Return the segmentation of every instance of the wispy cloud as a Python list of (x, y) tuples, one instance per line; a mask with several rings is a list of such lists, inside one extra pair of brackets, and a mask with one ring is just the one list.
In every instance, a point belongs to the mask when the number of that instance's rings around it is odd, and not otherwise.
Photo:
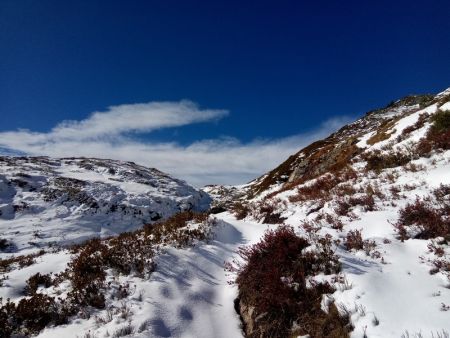
[(182, 126), (195, 123), (213, 121), (222, 118), (229, 113), (225, 110), (200, 109), (196, 104), (188, 101), (178, 102), (157, 102), (112, 106), (105, 112), (96, 112), (86, 119), (79, 121), (63, 121), (47, 133), (34, 132), (29, 130), (23, 130), (0, 132), (0, 151), (21, 152), (32, 155), (44, 155), (56, 157), (75, 156), (110, 158), (131, 161), (144, 165), (154, 167), (172, 174), (198, 186), (214, 183), (236, 184), (245, 182), (256, 177), (275, 166), (302, 147), (319, 138), (323, 138), (350, 120), (346, 117), (337, 117), (325, 122), (313, 131), (280, 139), (256, 140), (249, 143), (243, 143), (233, 138), (220, 138), (209, 140), (199, 140), (185, 147), (175, 142), (158, 143), (135, 139), (131, 133), (147, 133), (158, 129)]

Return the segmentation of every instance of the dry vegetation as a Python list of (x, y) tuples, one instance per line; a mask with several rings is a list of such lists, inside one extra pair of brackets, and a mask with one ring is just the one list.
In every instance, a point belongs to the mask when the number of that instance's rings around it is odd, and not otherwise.
[(404, 240), (409, 238), (428, 239), (439, 237), (443, 237), (447, 242), (450, 241), (450, 185), (442, 185), (433, 191), (431, 195), (423, 199), (417, 198), (414, 203), (410, 203), (400, 210), (398, 220), (394, 225), (401, 240)]
[[(156, 266), (153, 259), (159, 247), (163, 245), (170, 245), (181, 247), (194, 244), (198, 240), (204, 240), (209, 238), (215, 221), (206, 214), (201, 214), (188, 211), (177, 214), (165, 221), (145, 226), (141, 229), (130, 233), (124, 233), (116, 237), (105, 239), (93, 239), (81, 245), (72, 247), (73, 257), (66, 270), (53, 278), (49, 275), (35, 274), (28, 279), (24, 293), (30, 297), (23, 298), (18, 304), (0, 299), (0, 337), (8, 337), (13, 334), (26, 335), (36, 334), (46, 326), (67, 323), (70, 317), (76, 314), (81, 310), (86, 311), (91, 307), (101, 309), (105, 308), (106, 301), (105, 296), (109, 286), (105, 282), (108, 268), (124, 275), (134, 274), (143, 277), (153, 272)], [(47, 288), (51, 286), (56, 286), (63, 281), (70, 281), (71, 288), (66, 298), (56, 298), (37, 292), (40, 286)], [(36, 255), (28, 255), (1, 261), (2, 271), (6, 271), (12, 264), (25, 265), (31, 264)], [(127, 295), (127, 287), (119, 289), (122, 298)]]
[(340, 267), (337, 258), (331, 248), (332, 242), (330, 237), (321, 238), (316, 244), (320, 249), (313, 251), (303, 250), (310, 246), (309, 240), (297, 236), (291, 227), (281, 226), (277, 230), (267, 231), (261, 242), (252, 246), (239, 248), (239, 255), (244, 263), (235, 262), (227, 264), (227, 269), (237, 274), (235, 282), (239, 288), (239, 304), (241, 313), (250, 307), (254, 307), (252, 314), (252, 320), (257, 320), (257, 327), (245, 329), (248, 337), (287, 337), (308, 334), (312, 337), (347, 337), (351, 327), (349, 318), (341, 317), (335, 306), (331, 304), (328, 314), (321, 310), (321, 303), (322, 295), (335, 292), (331, 284), (311, 282), (310, 277), (322, 272), (326, 274), (338, 272)]

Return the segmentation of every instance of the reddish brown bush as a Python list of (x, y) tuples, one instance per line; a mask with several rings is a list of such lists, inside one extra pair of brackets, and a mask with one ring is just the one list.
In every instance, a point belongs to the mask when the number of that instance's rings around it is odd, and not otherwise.
[(325, 217), (325, 221), (329, 224), (330, 224), (333, 229), (341, 231), (343, 230), (343, 223), (339, 218), (335, 217), (330, 214), (326, 214)]
[(329, 259), (334, 255), (331, 249), (331, 238), (325, 238), (321, 244), (327, 248), (320, 253), (304, 252), (304, 249), (310, 245), (307, 240), (296, 235), (291, 227), (283, 226), (275, 230), (271, 230), (266, 232), (261, 242), (252, 246), (240, 248), (238, 252), (244, 263), (227, 264), (227, 270), (237, 273), (236, 283), (239, 288), (239, 297), (241, 306), (255, 306), (254, 316), (265, 314), (258, 321), (258, 328), (247, 335), (251, 337), (288, 337), (294, 321), (301, 320), (309, 329), (303, 330), (304, 334), (322, 330), (325, 336), (334, 330), (343, 333), (343, 337), (347, 336), (346, 322), (339, 317), (334, 317), (333, 325), (318, 325), (329, 318), (320, 308), (321, 294), (333, 292), (332, 288), (328, 283), (322, 284), (317, 284), (313, 287), (307, 288), (306, 278), (318, 272), (318, 270), (325, 269), (327, 273), (338, 271), (337, 259)]
[(420, 114), (418, 119), (415, 124), (407, 127), (403, 129), (402, 133), (403, 139), (409, 134), (414, 131), (423, 127), (425, 123), (428, 119), (429, 118), (429, 114), (427, 113), (424, 113)]
[(236, 218), (236, 219), (241, 220), (248, 216), (250, 210), (249, 209), (247, 205), (242, 203), (243, 202), (237, 202), (233, 204), (232, 209), (233, 212)]
[(348, 182), (357, 178), (356, 172), (350, 168), (336, 173), (324, 175), (316, 179), (313, 183), (298, 187), (296, 195), (290, 196), (289, 199), (291, 203), (313, 200), (318, 200), (327, 201), (332, 200), (333, 194), (342, 195), (352, 194), (354, 190)]
[(272, 199), (270, 200), (265, 200), (257, 205), (257, 208), (260, 215), (259, 218), (262, 218), (262, 222), (266, 224), (282, 224), (286, 218), (281, 216), (281, 213), (277, 210), (282, 202), (278, 199)]
[(0, 337), (9, 337), (14, 333), (20, 336), (30, 336), (36, 334), (50, 324), (58, 325), (67, 323), (69, 316), (75, 313), (74, 309), (71, 309), (63, 303), (58, 302), (53, 298), (43, 294), (35, 293), (32, 297), (23, 299), (16, 305), (8, 300), (6, 303), (3, 303), (0, 297)]
[(419, 155), (424, 156), (428, 154), (434, 150), (446, 150), (450, 149), (450, 111), (444, 111), (438, 110), (432, 117), (432, 124), (425, 137), (421, 139), (417, 146), (416, 151)]
[(23, 268), (27, 266), (29, 266), (35, 263), (35, 258), (45, 254), (45, 250), (40, 250), (40, 251), (34, 254), (17, 256), (11, 258), (5, 259), (0, 259), (0, 272), (8, 272), (13, 266), (17, 266), (19, 268)]
[(364, 242), (362, 238), (361, 231), (362, 230), (352, 230), (354, 231), (349, 231), (345, 239), (344, 244), (344, 245), (348, 251), (349, 249), (349, 251), (353, 249), (358, 250), (363, 250), (364, 246)]
[(401, 152), (387, 152), (389, 153), (378, 151), (380, 150), (376, 150), (372, 152), (363, 156), (363, 158), (366, 162), (366, 171), (374, 170), (375, 172), (379, 172), (384, 169), (388, 168), (392, 168), (405, 165), (412, 159), (405, 154)]
[(72, 300), (77, 304), (84, 305), (90, 305), (99, 308), (104, 308), (105, 304), (104, 294), (100, 291), (103, 288), (106, 275), (106, 263), (105, 258), (108, 252), (108, 247), (102, 243), (99, 239), (93, 239), (85, 244), (80, 251), (77, 257), (68, 264), (70, 273), (70, 279), (72, 286), (72, 290), (69, 295)]
[[(190, 211), (189, 211), (176, 214), (165, 221), (155, 223), (144, 226), (144, 233), (146, 238), (151, 238), (151, 242), (153, 245), (158, 244), (171, 244), (180, 247), (190, 245), (192, 245), (195, 240), (205, 240), (209, 238), (211, 234), (211, 230), (215, 223), (215, 219), (209, 219), (209, 215), (205, 213), (197, 213)], [(192, 222), (200, 225), (194, 229), (187, 228), (187, 225)]]
[(399, 211), (399, 219), (394, 225), (401, 239), (404, 240), (411, 237), (422, 239), (427, 239), (439, 237), (443, 237), (447, 240), (450, 240), (450, 202), (447, 197), (449, 190), (448, 186), (442, 186), (433, 192), (435, 199), (432, 199), (431, 196), (422, 200), (418, 198), (414, 203), (408, 205)]
[(10, 320), (13, 318), (15, 311), (16, 307), (14, 303), (9, 301), (9, 299), (4, 303), (2, 298), (0, 296), (0, 337), (10, 337), (14, 330), (16, 325), (17, 325), (15, 320)]
[(29, 278), (26, 282), (25, 293), (29, 295), (33, 295), (37, 291), (38, 287), (42, 285), (46, 288), (50, 287), (52, 284), (52, 279), (50, 275), (49, 274), (43, 275), (39, 273), (37, 273)]

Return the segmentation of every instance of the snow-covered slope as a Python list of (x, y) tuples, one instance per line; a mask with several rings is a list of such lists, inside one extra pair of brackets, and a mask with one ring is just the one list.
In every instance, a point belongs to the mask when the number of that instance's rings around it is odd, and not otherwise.
[[(229, 284), (236, 276), (224, 270), (224, 262), (239, 261), (239, 246), (258, 243), (267, 229), (276, 229), (284, 224), (294, 227), (296, 233), (309, 241), (308, 250), (313, 251), (321, 240), (328, 238), (342, 267), (340, 273), (308, 275), (308, 288), (328, 280), (335, 290), (319, 299), (319, 306), (325, 313), (333, 302), (341, 314), (348, 316), (353, 327), (350, 337), (448, 337), (450, 329), (450, 130), (446, 111), (450, 110), (450, 89), (437, 95), (411, 96), (372, 112), (328, 137), (303, 149), (272, 171), (245, 186), (210, 186), (203, 189), (214, 198), (215, 219), (210, 215), (197, 216), (173, 230), (173, 224), (159, 223), (159, 232), (153, 232), (158, 223), (130, 234), (104, 240), (104, 249), (83, 247), (79, 251), (64, 249), (57, 251), (49, 250), (28, 260), (12, 261), (0, 273), (0, 298), (10, 298), (15, 304), (38, 296), (24, 293), (27, 279), (38, 273), (51, 273), (51, 286), (37, 284), (37, 293), (55, 298), (57, 314), (67, 303), (78, 306), (62, 324), (50, 317), (45, 325), (37, 330), (39, 337), (239, 337), (244, 335), (236, 308), (241, 308), (238, 286)], [(132, 229), (180, 210), (201, 209), (209, 203), (209, 197), (153, 169), (145, 169), (130, 163), (89, 159), (8, 158), (2, 158), (0, 194), (2, 209), (0, 225), (7, 239), (12, 240), (22, 254), (53, 241), (64, 243), (96, 235), (106, 235)], [(98, 277), (97, 291), (104, 296), (104, 304), (97, 306), (76, 303), (72, 293), (76, 286), (76, 260), (84, 257), (90, 263), (102, 256), (103, 249), (106, 253)], [(122, 271), (109, 260), (111, 253), (134, 263), (136, 253), (147, 260), (142, 270)], [(253, 316), (253, 327), (269, 318), (250, 306), (247, 318)], [(194, 247), (183, 245), (183, 236), (193, 236)], [(283, 276), (281, 282), (294, 289), (297, 282)], [(7, 313), (9, 308), (4, 304), (0, 318), (18, 318)], [(301, 331), (309, 325), (293, 321), (291, 326)], [(31, 323), (19, 322), (14, 330), (23, 330)], [(435, 133), (437, 116), (441, 117), (439, 130)]]
[[(277, 168), (246, 186), (247, 201), (235, 211), (244, 221), (277, 222), (293, 226), (300, 236), (322, 238), (328, 235), (335, 241), (335, 249), (342, 265), (341, 276), (315, 276), (316, 280), (333, 280), (336, 290), (326, 301), (335, 303), (342, 312), (349, 314), (353, 326), (352, 337), (448, 337), (450, 332), (450, 150), (449, 129), (450, 89), (435, 96), (412, 96), (398, 101), (381, 110), (372, 112), (321, 141), (316, 142), (292, 156)], [(443, 129), (433, 134), (430, 130), (438, 130), (437, 124)], [(435, 232), (429, 230), (441, 227)]]
[(133, 163), (110, 160), (81, 158), (52, 159), (45, 157), (0, 157), (0, 237), (10, 243), (9, 248), (0, 253), (1, 257), (17, 252), (23, 254), (51, 244), (65, 244), (82, 241), (95, 236), (104, 237), (135, 229), (145, 224), (166, 218), (180, 211), (191, 210), (206, 210), (209, 206), (210, 198), (203, 192), (197, 190), (185, 183), (155, 169), (146, 168)]

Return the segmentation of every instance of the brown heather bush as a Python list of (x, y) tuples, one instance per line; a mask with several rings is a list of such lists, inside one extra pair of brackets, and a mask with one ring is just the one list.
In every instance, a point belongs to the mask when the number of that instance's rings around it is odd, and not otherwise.
[(376, 247), (375, 241), (367, 240), (363, 240), (361, 230), (354, 230), (348, 232), (346, 237), (344, 241), (344, 245), (347, 251), (354, 250), (363, 250), (367, 256), (372, 256), (372, 258), (380, 258), (381, 254), (377, 251), (374, 251)]
[(325, 220), (331, 227), (332, 228), (336, 230), (341, 231), (343, 230), (343, 223), (339, 218), (327, 213), (325, 216)]
[[(154, 245), (174, 245), (178, 247), (188, 246), (193, 244), (195, 240), (207, 240), (211, 234), (211, 228), (215, 225), (215, 220), (210, 220), (208, 214), (204, 213), (198, 213), (190, 211), (181, 212), (164, 221), (144, 226), (143, 231), (145, 238), (151, 238), (151, 243)], [(200, 224), (196, 229), (191, 229), (186, 226), (191, 222)]]
[(354, 189), (349, 182), (356, 179), (357, 175), (355, 171), (349, 167), (342, 171), (331, 174), (324, 175), (316, 179), (313, 183), (298, 187), (295, 195), (289, 197), (289, 201), (293, 203), (314, 200), (328, 201), (333, 198), (333, 194), (338, 195), (348, 195), (354, 193)]
[(356, 250), (363, 250), (364, 246), (364, 242), (362, 238), (361, 230), (354, 230), (348, 232), (346, 237), (344, 243), (345, 248), (349, 251), (353, 249)]
[(11, 267), (17, 264), (18, 268), (23, 268), (29, 266), (35, 263), (35, 258), (43, 255), (45, 252), (44, 250), (40, 250), (40, 251), (34, 254), (24, 255), (14, 257), (6, 259), (0, 259), (0, 272), (3, 273), (10, 271)]
[(72, 286), (72, 291), (68, 294), (74, 303), (84, 306), (88, 305), (102, 309), (105, 305), (105, 299), (102, 290), (104, 286), (104, 282), (106, 277), (106, 257), (108, 253), (108, 247), (99, 239), (93, 239), (84, 244), (77, 257), (68, 264), (69, 268), (69, 279)]
[(8, 300), (4, 303), (0, 297), (0, 337), (9, 337), (14, 333), (19, 333), (19, 336), (30, 336), (38, 333), (44, 328), (50, 324), (59, 325), (67, 323), (69, 316), (76, 313), (63, 303), (55, 301), (55, 299), (46, 295), (36, 293), (29, 298), (23, 298), (17, 305)]
[[(93, 239), (72, 248), (73, 258), (65, 271), (57, 275), (53, 279), (48, 275), (37, 274), (29, 278), (27, 282), (26, 291), (32, 297), (23, 299), (16, 305), (8, 300), (4, 303), (0, 300), (0, 337), (9, 337), (15, 333), (36, 334), (46, 326), (63, 324), (67, 322), (69, 317), (80, 311), (89, 313), (88, 306), (101, 309), (105, 307), (105, 293), (107, 286), (105, 282), (107, 269), (113, 269), (122, 274), (152, 272), (155, 267), (153, 260), (154, 254), (157, 246), (168, 244), (180, 246), (185, 245), (192, 245), (194, 240), (207, 239), (211, 234), (211, 228), (214, 224), (207, 215), (188, 211), (180, 213), (164, 221), (145, 226), (141, 229), (130, 233), (124, 233), (116, 237), (104, 239)], [(65, 280), (69, 280), (72, 288), (65, 300), (58, 300), (43, 294), (37, 293), (37, 289), (41, 285), (45, 287), (58, 284)], [(5, 272), (12, 264), (32, 264), (35, 257), (44, 253), (43, 251), (33, 255), (16, 257), (8, 260), (0, 261), (0, 266)], [(129, 287), (125, 285), (120, 285), (115, 295), (119, 299), (125, 297), (129, 294)], [(195, 229), (190, 229), (186, 226), (191, 222), (201, 224)]]
[(335, 292), (329, 283), (317, 283), (307, 288), (307, 278), (320, 272), (334, 273), (339, 270), (338, 260), (331, 249), (331, 237), (321, 239), (317, 244), (323, 248), (315, 252), (303, 250), (311, 244), (305, 239), (297, 236), (292, 228), (287, 226), (282, 226), (275, 230), (268, 230), (263, 237), (262, 241), (254, 245), (240, 248), (238, 252), (244, 263), (235, 261), (226, 265), (227, 270), (238, 274), (235, 281), (239, 289), (239, 305), (241, 310), (247, 307), (254, 307), (252, 318), (255, 322), (255, 329), (251, 332), (247, 332), (247, 337), (287, 337), (295, 333), (292, 330), (294, 323), (300, 323), (301, 327), (295, 330), (296, 335), (309, 334), (313, 337), (347, 337), (349, 330), (349, 319), (340, 317), (336, 308), (332, 305), (328, 314), (322, 311), (320, 305), (323, 294)]
[(232, 210), (236, 218), (236, 219), (241, 220), (247, 217), (250, 211), (249, 206), (241, 202), (235, 202), (232, 207)]
[(376, 150), (369, 153), (361, 155), (363, 159), (367, 162), (365, 167), (368, 172), (372, 170), (379, 173), (384, 169), (388, 168), (392, 168), (406, 165), (412, 159), (405, 154), (401, 152), (381, 152), (380, 150)]
[(403, 129), (402, 134), (402, 139), (403, 139), (412, 132), (419, 129), (423, 127), (425, 123), (428, 119), (429, 118), (429, 114), (427, 113), (423, 113), (421, 114), (420, 114), (418, 119), (415, 124), (414, 124)]
[(354, 196), (349, 198), (341, 198), (336, 200), (337, 205), (334, 210), (338, 216), (348, 216), (352, 208), (357, 206), (361, 206), (364, 211), (372, 211), (377, 210), (374, 198), (372, 194), (365, 194), (358, 197)]
[(399, 211), (399, 220), (394, 224), (399, 236), (402, 241), (410, 237), (412, 233), (413, 238), (424, 239), (429, 239), (439, 237), (443, 237), (446, 241), (450, 241), (450, 186), (446, 185), (442, 185), (433, 191), (431, 196), (423, 199), (417, 198), (415, 202), (407, 205)]
[(39, 286), (43, 286), (46, 288), (50, 287), (52, 284), (52, 279), (50, 275), (48, 274), (43, 275), (39, 273), (37, 273), (29, 278), (26, 282), (25, 292), (27, 295), (31, 295), (35, 294)]
[(256, 203), (253, 207), (250, 212), (253, 217), (258, 220), (265, 224), (281, 224), (287, 219), (281, 216), (281, 212), (276, 210), (286, 207), (286, 203), (281, 201), (282, 200), (275, 198), (270, 199), (265, 199)]
[(417, 153), (422, 156), (426, 156), (434, 150), (446, 150), (450, 149), (450, 111), (445, 111), (439, 110), (431, 117), (432, 124), (424, 138), (422, 138), (416, 148)]

